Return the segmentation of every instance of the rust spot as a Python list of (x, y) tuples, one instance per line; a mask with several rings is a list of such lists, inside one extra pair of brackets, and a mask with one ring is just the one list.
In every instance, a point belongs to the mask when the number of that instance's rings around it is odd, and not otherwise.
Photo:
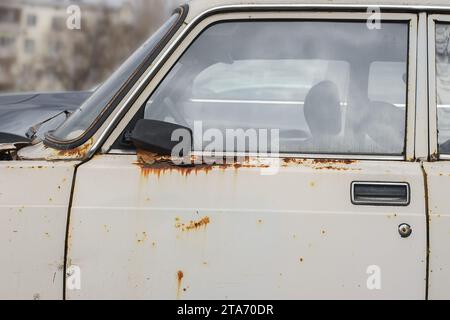
[(438, 152), (436, 151), (434, 152), (430, 155), (430, 160), (433, 161), (437, 161), (439, 158)]
[(182, 284), (182, 282), (184, 275), (183, 271), (179, 270), (178, 272), (177, 270), (177, 299), (181, 298), (180, 297), (181, 290)]
[(284, 167), (290, 164), (305, 165), (311, 167), (317, 170), (336, 170), (340, 171), (351, 170), (360, 170), (358, 169), (345, 167), (351, 164), (357, 163), (357, 160), (341, 159), (314, 159), (292, 158), (284, 158)]
[(340, 159), (314, 159), (313, 162), (313, 164), (345, 164), (347, 165), (352, 164), (356, 162), (356, 160)]
[(308, 161), (307, 159), (299, 158), (284, 158), (283, 161), (285, 164), (302, 164)]
[(313, 187), (311, 188), (315, 187), (315, 183), (316, 182), (312, 181), (309, 183), (310, 187)]
[(318, 170), (331, 170), (342, 171), (346, 171), (350, 170), (350, 168), (342, 167), (338, 167), (330, 165), (326, 165), (328, 166), (320, 166), (315, 168)]
[(210, 222), (210, 218), (207, 216), (204, 217), (197, 221), (191, 221), (188, 223), (187, 224), (181, 223), (177, 219), (176, 222), (175, 227), (180, 229), (183, 231), (187, 231), (194, 230), (198, 229), (202, 227), (206, 228), (206, 227)]
[(93, 139), (91, 138), (84, 144), (76, 148), (68, 150), (61, 150), (57, 152), (57, 155), (62, 157), (69, 158), (83, 158), (87, 153), (90, 149), (93, 144)]
[(136, 234), (137, 239), (137, 243), (139, 244), (142, 244), (147, 240), (148, 236), (146, 232), (142, 232), (139, 236), (139, 234)]

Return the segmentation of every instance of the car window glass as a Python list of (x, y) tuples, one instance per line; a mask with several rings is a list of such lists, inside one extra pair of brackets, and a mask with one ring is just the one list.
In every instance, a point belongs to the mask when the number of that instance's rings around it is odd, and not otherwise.
[[(205, 139), (201, 134), (210, 128), (222, 132), (223, 137), (227, 137), (227, 130), (234, 130), (238, 138), (249, 139), (252, 130), (277, 130), (279, 138), (278, 150), (282, 153), (378, 154), (389, 155), (403, 155), (405, 147), (408, 41), (408, 23), (392, 22), (383, 23), (381, 29), (368, 29), (365, 22), (323, 21), (253, 21), (249, 22), (226, 22), (215, 24), (204, 31), (186, 51), (149, 99), (145, 106), (145, 118), (177, 123), (195, 129), (195, 124), (201, 123), (202, 131), (200, 135), (194, 133), (194, 139)], [(249, 143), (242, 145), (234, 144), (234, 150), (229, 150), (225, 141), (219, 151), (252, 151)], [(197, 145), (196, 149), (205, 147), (203, 143)]]
[(440, 153), (446, 154), (450, 154), (450, 40), (450, 24), (436, 24), (436, 87), (438, 127), (438, 140)]

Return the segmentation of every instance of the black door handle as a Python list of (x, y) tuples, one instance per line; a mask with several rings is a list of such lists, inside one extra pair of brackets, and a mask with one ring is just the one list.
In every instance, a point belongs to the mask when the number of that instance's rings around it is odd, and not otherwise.
[(351, 187), (351, 200), (354, 205), (375, 205), (398, 206), (407, 206), (410, 202), (410, 187), (408, 183), (400, 182), (352, 182)]

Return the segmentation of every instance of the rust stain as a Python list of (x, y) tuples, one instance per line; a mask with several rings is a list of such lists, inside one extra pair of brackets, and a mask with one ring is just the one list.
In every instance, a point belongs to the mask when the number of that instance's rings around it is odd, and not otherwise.
[[(209, 161), (205, 161), (201, 163), (196, 162), (197, 159), (193, 156), (191, 158), (191, 164), (185, 165), (175, 165), (172, 161), (171, 157), (145, 151), (139, 150), (137, 152), (137, 161), (135, 164), (140, 167), (142, 176), (147, 177), (150, 175), (155, 175), (159, 178), (162, 175), (168, 172), (178, 172), (183, 176), (188, 176), (191, 174), (197, 174), (201, 172), (207, 174), (215, 168), (223, 170), (229, 169), (233, 169), (237, 170), (243, 168), (269, 168), (270, 166), (266, 164), (257, 163), (257, 158), (253, 159), (249, 157), (238, 157), (237, 161), (233, 162), (228, 159), (223, 158), (223, 163), (219, 163), (209, 164)], [(256, 163), (252, 163), (253, 160)]]
[(356, 160), (340, 159), (315, 159), (311, 162), (313, 162), (313, 164), (345, 164), (347, 165), (352, 164), (356, 162)]
[(138, 160), (136, 164), (141, 168), (142, 176), (147, 177), (152, 174), (158, 176), (158, 179), (162, 175), (167, 172), (175, 171), (179, 172), (183, 176), (187, 176), (194, 172), (196, 174), (201, 171), (208, 172), (212, 169), (210, 165), (200, 165), (178, 166), (173, 164), (170, 156), (162, 156), (154, 153), (138, 150), (137, 155)]
[(202, 227), (206, 228), (207, 226), (210, 222), (210, 219), (207, 215), (199, 220), (195, 221), (189, 221), (191, 222), (185, 224), (180, 222), (179, 218), (174, 219), (176, 220), (176, 222), (175, 227), (182, 230), (183, 231), (189, 231), (198, 229)]
[(80, 146), (76, 148), (68, 150), (58, 150), (57, 155), (62, 157), (69, 158), (83, 158), (87, 153), (90, 149), (93, 144), (93, 140), (92, 138), (87, 141), (87, 142)]
[(285, 167), (293, 164), (296, 165), (304, 165), (312, 168), (318, 170), (335, 170), (339, 171), (356, 170), (361, 170), (356, 168), (349, 168), (348, 166), (352, 164), (357, 163), (357, 160), (341, 159), (314, 159), (292, 158), (283, 158), (284, 164)]
[[(198, 159), (193, 156), (191, 158), (190, 164), (186, 165), (175, 165), (172, 161), (171, 156), (162, 155), (142, 150), (137, 150), (137, 161), (135, 164), (140, 167), (142, 176), (147, 177), (150, 175), (155, 175), (159, 178), (166, 173), (177, 172), (186, 177), (192, 174), (196, 175), (201, 172), (207, 174), (214, 169), (224, 170), (231, 169), (238, 170), (242, 168), (270, 168), (270, 165), (263, 163), (256, 157), (252, 158), (247, 156), (234, 158), (224, 158), (222, 163), (208, 164), (212, 162), (207, 159), (200, 163), (196, 162)], [(349, 168), (348, 165), (356, 163), (358, 160), (340, 159), (314, 159), (292, 158), (282, 158), (283, 166), (294, 165), (306, 165), (318, 170), (336, 170), (340, 171), (351, 170), (361, 170), (356, 168)]]
[(439, 160), (439, 156), (437, 151), (433, 152), (430, 156), (430, 160), (432, 161), (436, 161)]
[(177, 270), (177, 299), (181, 298), (180, 297), (181, 290), (182, 286), (182, 282), (184, 275), (183, 271), (179, 270), (178, 272)]
[(139, 234), (136, 234), (137, 239), (137, 243), (139, 244), (142, 244), (147, 240), (148, 236), (146, 232), (142, 232), (139, 236)]

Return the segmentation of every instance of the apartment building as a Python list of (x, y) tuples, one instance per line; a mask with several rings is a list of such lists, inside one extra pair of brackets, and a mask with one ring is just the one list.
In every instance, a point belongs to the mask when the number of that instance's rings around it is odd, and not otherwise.
[[(34, 58), (47, 54), (57, 54), (65, 45), (57, 35), (65, 29), (67, 20), (70, 15), (67, 10), (70, 5), (79, 5), (82, 13), (82, 23), (87, 23), (98, 14), (107, 2), (103, 1), (63, 0), (1, 0), (0, 5), (0, 92), (14, 90), (16, 83), (16, 74), (24, 71), (20, 69), (25, 65), (32, 63)], [(133, 22), (133, 11), (129, 1), (123, 0), (120, 7), (112, 7), (111, 9), (117, 11), (117, 18), (130, 23)], [(49, 41), (51, 37), (56, 41)], [(73, 36), (77, 36), (75, 31)]]
[(18, 44), (20, 32), (20, 27), (22, 19), (22, 11), (15, 1), (4, 0), (0, 5), (0, 91), (8, 90), (12, 86), (13, 70), (12, 70), (17, 58)]

